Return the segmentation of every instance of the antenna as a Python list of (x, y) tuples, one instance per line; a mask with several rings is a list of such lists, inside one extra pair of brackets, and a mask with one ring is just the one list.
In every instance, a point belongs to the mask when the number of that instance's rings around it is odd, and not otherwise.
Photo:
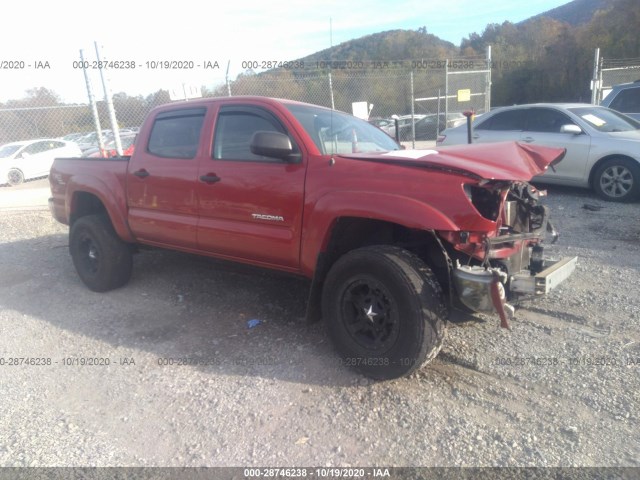
[(329, 29), (330, 39), (329, 60), (328, 58), (329, 68), (329, 83), (331, 102), (331, 107), (333, 111), (335, 108), (332, 79), (332, 50), (333, 46), (332, 37), (332, 17), (330, 17), (330, 27)]
[(330, 32), (329, 30), (330, 36), (330, 48), (331, 50), (333, 46), (332, 41), (332, 17), (330, 17)]
[(333, 112), (335, 109), (335, 105), (333, 92), (332, 77), (332, 51), (333, 47), (332, 32), (332, 17), (330, 17), (329, 32), (330, 39), (329, 60), (329, 83), (331, 102), (330, 124), (331, 140), (332, 151), (331, 160), (331, 166), (335, 163), (333, 156), (337, 151), (337, 137), (334, 133), (333, 124)]

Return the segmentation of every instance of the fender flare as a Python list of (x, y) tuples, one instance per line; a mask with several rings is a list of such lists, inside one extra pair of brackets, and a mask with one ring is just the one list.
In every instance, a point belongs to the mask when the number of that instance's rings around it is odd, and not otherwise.
[(449, 218), (439, 210), (416, 199), (396, 194), (384, 194), (366, 191), (343, 191), (330, 193), (318, 199), (303, 224), (303, 232), (301, 258), (301, 269), (309, 278), (314, 276), (319, 254), (325, 250), (330, 240), (334, 226), (338, 219), (344, 217), (362, 218), (398, 224), (407, 228), (425, 230), (441, 230), (456, 231), (460, 228)]
[(94, 176), (86, 175), (74, 175), (69, 179), (66, 194), (65, 205), (67, 218), (71, 220), (73, 212), (77, 210), (78, 193), (86, 193), (91, 194), (98, 198), (104, 207), (117, 234), (124, 242), (134, 243), (135, 239), (129, 227), (127, 220), (127, 203), (124, 189), (120, 188), (116, 190), (109, 187), (106, 182)]

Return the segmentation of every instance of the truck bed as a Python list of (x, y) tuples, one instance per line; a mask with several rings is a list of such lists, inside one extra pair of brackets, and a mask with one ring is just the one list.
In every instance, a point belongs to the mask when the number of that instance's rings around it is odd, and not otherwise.
[[(125, 187), (127, 166), (130, 156), (101, 158), (90, 157), (56, 158), (53, 164), (49, 176), (52, 195), (49, 206), (54, 218), (60, 222), (69, 225), (69, 212), (73, 210), (73, 198), (67, 198), (68, 195), (78, 190), (89, 193), (94, 193), (107, 205), (115, 199), (118, 205), (124, 209), (126, 205)], [(113, 197), (109, 199), (103, 199), (97, 187), (98, 182), (102, 182)]]

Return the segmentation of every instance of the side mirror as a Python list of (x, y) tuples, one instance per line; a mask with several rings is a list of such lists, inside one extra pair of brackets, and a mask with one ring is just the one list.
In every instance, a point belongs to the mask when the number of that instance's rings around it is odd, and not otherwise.
[(582, 129), (579, 126), (571, 124), (569, 124), (561, 126), (560, 132), (563, 133), (578, 135), (583, 133)]
[(262, 131), (258, 131), (253, 134), (250, 143), (250, 149), (253, 154), (269, 157), (278, 158), (287, 161), (291, 161), (291, 157), (293, 153), (293, 149), (290, 138), (288, 136), (278, 132)]

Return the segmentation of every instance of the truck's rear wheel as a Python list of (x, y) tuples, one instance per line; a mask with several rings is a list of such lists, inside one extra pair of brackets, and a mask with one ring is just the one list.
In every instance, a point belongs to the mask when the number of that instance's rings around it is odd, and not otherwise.
[(347, 253), (334, 264), (325, 281), (322, 299), (322, 311), (328, 326), (329, 334), (345, 364), (374, 379), (392, 379), (407, 375), (435, 358), (441, 347), (444, 337), (447, 312), (441, 288), (432, 272), (418, 257), (407, 251), (393, 246), (374, 246), (361, 248)]
[(124, 285), (130, 280), (132, 269), (132, 250), (130, 245), (120, 239), (114, 229), (107, 215), (88, 215), (77, 220), (70, 229), (69, 247), (73, 262), (79, 276), (88, 288), (97, 292), (102, 292), (114, 289)]

